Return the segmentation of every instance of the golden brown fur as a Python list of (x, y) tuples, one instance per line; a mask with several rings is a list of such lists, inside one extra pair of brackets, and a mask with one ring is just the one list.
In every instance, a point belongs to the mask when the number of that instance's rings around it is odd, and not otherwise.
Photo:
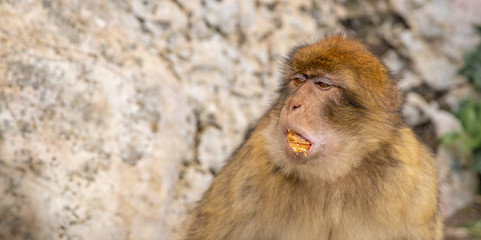
[[(309, 45), (296, 48), (286, 61), (284, 69), (284, 82), (278, 101), (261, 119), (251, 135), (234, 154), (215, 180), (192, 214), (185, 239), (442, 239), (441, 222), (438, 210), (437, 173), (433, 157), (401, 120), (398, 111), (400, 101), (393, 81), (389, 79), (385, 68), (356, 40), (339, 36), (331, 36)], [(293, 128), (309, 137), (320, 146), (306, 157), (289, 153), (285, 146), (285, 128)], [(328, 79), (333, 87), (319, 90), (315, 84), (320, 79)], [(306, 82), (300, 85), (292, 83), (292, 77), (300, 73), (307, 78)]]

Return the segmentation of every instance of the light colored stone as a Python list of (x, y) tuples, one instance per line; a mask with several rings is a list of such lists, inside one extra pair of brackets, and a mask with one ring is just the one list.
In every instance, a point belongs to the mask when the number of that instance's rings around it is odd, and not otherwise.
[[(471, 203), (474, 198), (478, 188), (479, 181), (473, 168), (470, 167), (470, 163), (469, 156), (449, 147), (444, 146), (440, 146), (435, 156), (440, 163), (440, 188), (439, 186), (440, 194), (440, 207), (442, 216), (447, 218), (452, 215), (458, 210)], [(457, 171), (452, 171), (453, 167), (457, 169)]]
[(189, 168), (185, 173), (185, 178), (186, 180), (189, 184), (183, 192), (184, 196), (185, 194), (185, 199), (189, 199), (187, 200), (192, 203), (199, 201), (202, 197), (205, 191), (206, 191), (213, 179), (213, 176), (209, 173), (203, 173), (194, 169), (195, 168)]
[(451, 89), (443, 98), (443, 101), (450, 106), (451, 109), (456, 110), (459, 108), (459, 104), (463, 101), (469, 98), (477, 99), (481, 99), (481, 93), (477, 92), (472, 85), (468, 83), (464, 79), (460, 78), (458, 82), (459, 82), (459, 85), (455, 88)]
[(428, 39), (433, 39), (441, 36), (446, 33), (447, 22), (449, 17), (450, 8), (449, 1), (445, 0), (437, 0), (428, 5), (426, 4), (415, 4), (421, 6), (413, 13), (413, 18), (416, 23), (416, 27), (415, 31), (419, 31), (422, 36)]
[(204, 0), (205, 5), (203, 9), (203, 16), (209, 27), (214, 29), (223, 35), (227, 35), (231, 34), (235, 31), (238, 24), (239, 14), (239, 2), (234, 0), (214, 1), (216, 0)]
[(398, 87), (401, 91), (406, 92), (416, 87), (417, 87), (421, 86), (423, 82), (420, 78), (420, 76), (408, 70), (402, 71), (404, 73), (398, 83)]
[(438, 103), (431, 103), (433, 104), (426, 105), (422, 107), (423, 112), (428, 116), (433, 123), (435, 127), (437, 136), (441, 136), (448, 133), (453, 132), (462, 132), (463, 130), (461, 124), (457, 118), (453, 114), (448, 112), (444, 110), (439, 109)]
[(408, 94), (407, 92), (405, 99), (405, 103), (402, 107), (402, 114), (407, 124), (412, 127), (419, 125), (423, 123), (425, 123), (430, 120), (429, 119), (423, 111), (423, 108), (425, 108), (427, 104), (427, 103), (422, 97), (415, 93), (411, 92), (409, 92)]
[(225, 137), (221, 134), (220, 130), (213, 127), (209, 127), (202, 132), (199, 147), (199, 160), (203, 169), (207, 169), (213, 172), (217, 173), (224, 164), (224, 162), (228, 154), (225, 143)]
[(399, 72), (405, 67), (405, 63), (404, 62), (397, 54), (394, 50), (391, 50), (384, 54), (382, 61), (386, 66), (389, 70), (395, 73)]

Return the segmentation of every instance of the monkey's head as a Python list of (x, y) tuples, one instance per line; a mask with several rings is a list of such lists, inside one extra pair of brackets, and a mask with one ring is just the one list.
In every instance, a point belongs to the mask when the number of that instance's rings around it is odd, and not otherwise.
[[(344, 175), (363, 161), (368, 153), (374, 151), (391, 137), (400, 121), (398, 110), (400, 104), (399, 95), (394, 82), (389, 78), (386, 68), (357, 40), (340, 36), (330, 36), (316, 42), (295, 48), (286, 59), (283, 71), (283, 83), (280, 93), (279, 100), (270, 113), (270, 122), (264, 133), (268, 153), (271, 159), (286, 172), (296, 174), (301, 177), (314, 176), (329, 180), (333, 180)], [(294, 152), (285, 137), (288, 132), (295, 132), (300, 139), (308, 142), (308, 151)]]

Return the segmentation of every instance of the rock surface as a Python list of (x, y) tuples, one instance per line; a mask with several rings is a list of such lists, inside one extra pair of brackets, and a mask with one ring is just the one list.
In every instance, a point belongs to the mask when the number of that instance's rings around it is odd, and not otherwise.
[[(474, 46), (478, 40), (469, 26), (481, 20), (477, 10), (481, 4), (469, 0), (443, 1), (323, 1), (299, 1), (269, 0), (264, 1), (204, 0), (118, 0), (114, 1), (74, 0), (7, 0), (0, 2), (0, 199), (0, 239), (172, 239), (180, 230), (182, 220), (188, 208), (199, 199), (230, 154), (242, 141), (245, 131), (267, 108), (278, 85), (280, 58), (298, 43), (334, 32), (357, 33), (400, 79), (399, 85), (403, 91), (413, 93), (403, 109), (408, 123), (415, 128), (421, 126), (428, 135), (420, 135), (429, 143), (429, 137), (435, 137), (460, 123), (438, 104), (455, 105), (460, 99), (456, 94), (460, 87), (470, 89), (457, 74), (463, 52)], [(434, 147), (443, 166), (443, 211), (446, 216), (472, 199), (476, 180), (468, 162), (451, 150), (430, 143)], [(449, 119), (449, 127), (439, 116)]]

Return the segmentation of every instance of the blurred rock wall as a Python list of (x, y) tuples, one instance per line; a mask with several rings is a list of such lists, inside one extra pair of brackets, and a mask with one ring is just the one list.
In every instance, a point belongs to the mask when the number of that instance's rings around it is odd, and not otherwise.
[(249, 0), (123, 0), (107, 1), (85, 0), (0, 0), (0, 239), (172, 239), (178, 231), (187, 208), (200, 198), (233, 149), (241, 143), (245, 131), (268, 107), (278, 86), (280, 59), (295, 45), (328, 34), (342, 32), (358, 36), (379, 56), (400, 80), (399, 85), (406, 94), (406, 103), (403, 109), (406, 120), (433, 149), (442, 163), (443, 214), (448, 215), (471, 200), (476, 181), (469, 167), (469, 159), (437, 144), (436, 137), (445, 132), (460, 128), (459, 123), (447, 110), (473, 91), (457, 74), (463, 52), (471, 48), (478, 41), (471, 30), (471, 23), (480, 21), (479, 11), (481, 4), (467, 0), (432, 0), (381, 1), (327, 0), (323, 1)]

